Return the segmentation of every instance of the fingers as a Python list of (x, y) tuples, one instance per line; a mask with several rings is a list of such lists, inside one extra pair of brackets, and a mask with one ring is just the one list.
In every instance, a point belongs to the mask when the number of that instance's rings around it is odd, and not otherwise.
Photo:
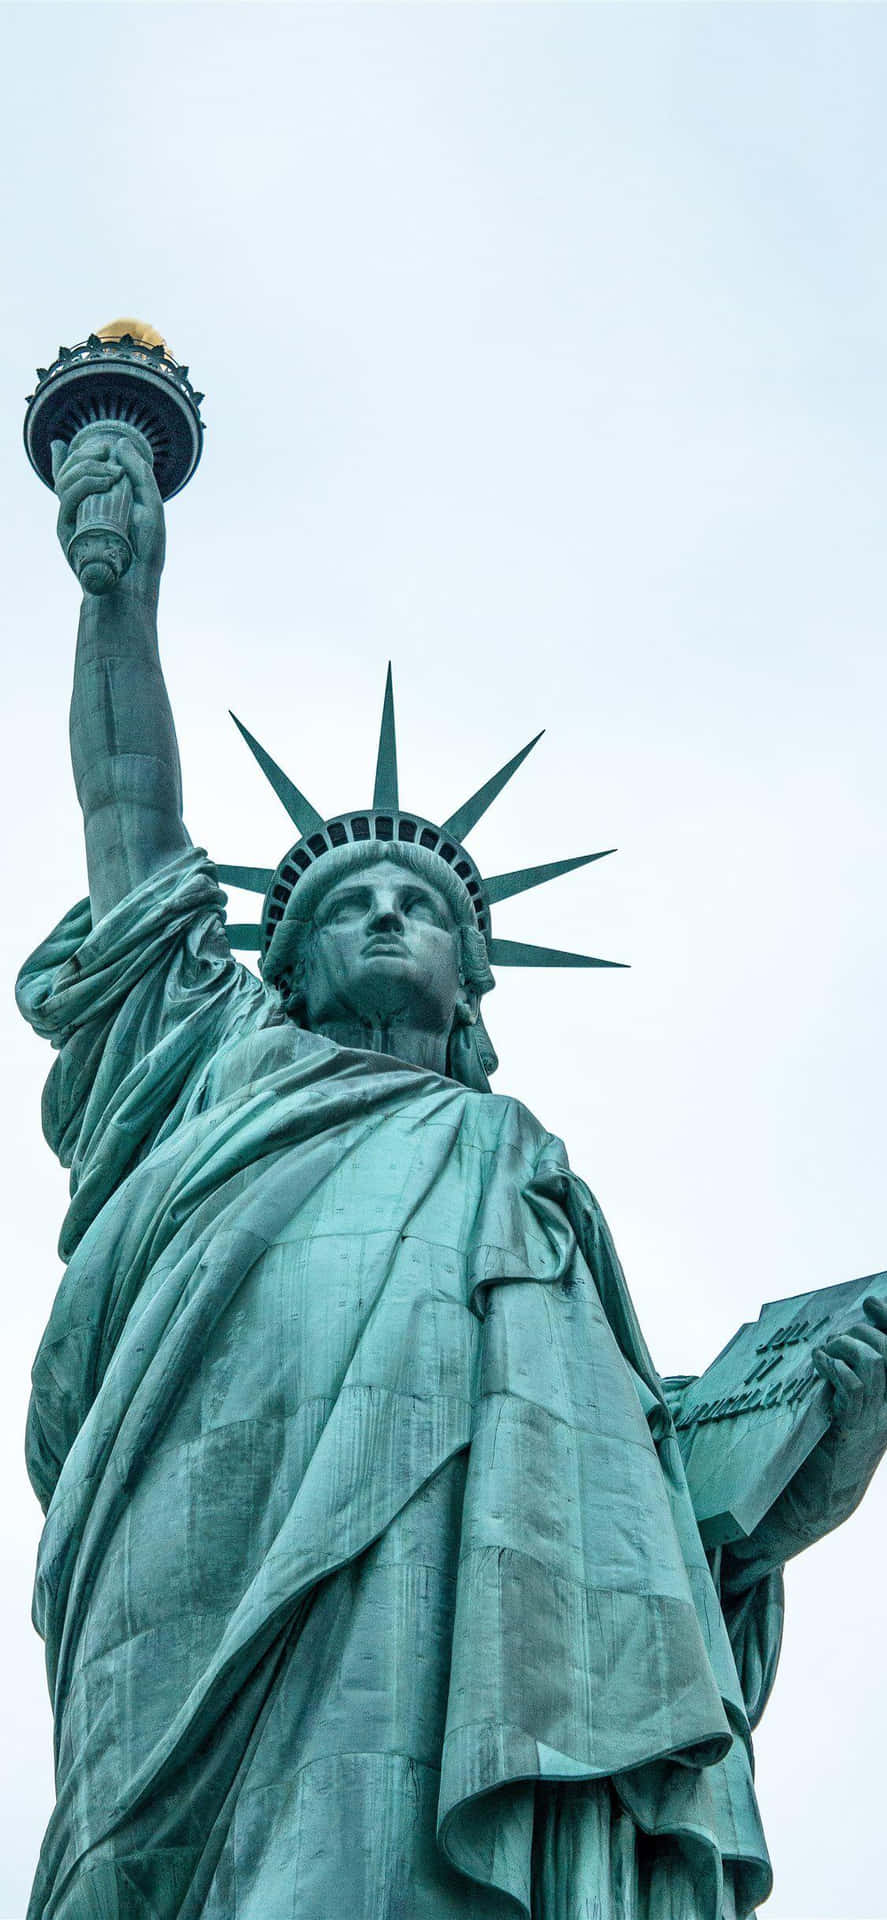
[(91, 494), (110, 490), (122, 476), (121, 469), (109, 463), (105, 468), (93, 469), (83, 468), (76, 471), (69, 481), (60, 484), (57, 490), (66, 513), (74, 510), (84, 498)]
[(114, 462), (67, 460), (61, 468), (56, 483), (56, 491), (59, 499), (58, 532), (64, 542), (70, 537), (79, 505), (88, 497), (107, 492), (122, 478), (122, 471)]
[(151, 463), (141, 455), (132, 442), (122, 435), (110, 435), (106, 438), (91, 438), (74, 454), (70, 454), (65, 442), (53, 441), (51, 450), (53, 479), (56, 491), (68, 510), (69, 502), (86, 497), (80, 483), (87, 480), (91, 483), (86, 491), (99, 491), (110, 486), (125, 473), (131, 481), (135, 498), (148, 506), (156, 503), (158, 496)]
[(887, 1397), (887, 1372), (882, 1356), (870, 1346), (857, 1340), (851, 1335), (842, 1335), (828, 1343), (829, 1356), (839, 1365), (846, 1366), (857, 1382), (864, 1398), (865, 1405), (872, 1416), (876, 1416)]
[(834, 1337), (815, 1350), (811, 1356), (816, 1370), (833, 1387), (835, 1416), (838, 1422), (875, 1435), (883, 1431), (887, 1409), (887, 1336), (869, 1319)]
[(53, 443), (52, 452), (54, 485), (61, 504), (60, 520), (65, 524), (70, 520), (82, 500), (92, 493), (108, 491), (122, 476), (122, 469), (112, 456), (112, 442), (95, 438), (72, 455), (60, 440)]
[(54, 483), (57, 494), (62, 498), (71, 485), (88, 477), (96, 488), (113, 484), (121, 475), (122, 470), (115, 461), (94, 447), (87, 451), (64, 458), (54, 471)]
[(850, 1330), (850, 1334), (854, 1340), (871, 1348), (880, 1356), (883, 1362), (887, 1365), (887, 1333), (883, 1333), (876, 1327), (865, 1323), (861, 1323)]
[(887, 1335), (887, 1302), (879, 1300), (876, 1296), (867, 1296), (863, 1303), (863, 1309), (872, 1324)]
[(152, 465), (142, 456), (131, 442), (121, 438), (114, 448), (114, 458), (130, 479), (136, 499), (145, 500), (147, 496), (154, 496), (157, 490)]
[(864, 1396), (863, 1382), (848, 1363), (819, 1347), (812, 1355), (813, 1362), (817, 1369), (834, 1389), (836, 1411), (841, 1414), (852, 1414), (860, 1404)]
[(65, 482), (67, 466), (74, 466), (82, 462), (106, 462), (112, 455), (112, 442), (105, 438), (96, 438), (88, 441), (72, 454), (66, 444), (58, 440), (53, 442), (51, 447), (53, 479), (56, 484)]
[(834, 1357), (842, 1359), (852, 1366), (871, 1363), (877, 1366), (879, 1356), (876, 1348), (870, 1341), (864, 1341), (857, 1329), (851, 1328), (824, 1343), (824, 1350)]

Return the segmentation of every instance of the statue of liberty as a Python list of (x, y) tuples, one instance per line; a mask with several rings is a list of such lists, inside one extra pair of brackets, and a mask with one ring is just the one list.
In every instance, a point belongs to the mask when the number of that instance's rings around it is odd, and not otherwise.
[[(71, 559), (81, 513), (127, 495), (129, 558), (120, 573), (89, 536), (71, 712), (71, 754), (85, 829), (89, 890), (22, 969), (21, 1010), (58, 1051), (44, 1097), (44, 1132), (72, 1176), (61, 1248), (68, 1264), (34, 1368), (27, 1463), (46, 1515), (34, 1597), (55, 1714), (57, 1794), (28, 1914), (37, 1920), (514, 1920), (742, 1920), (768, 1895), (772, 1878), (753, 1785), (751, 1734), (773, 1684), (782, 1627), (782, 1564), (854, 1509), (887, 1440), (887, 1309), (874, 1298), (815, 1353), (830, 1408), (825, 1431), (750, 1531), (713, 1549), (701, 1539), (667, 1394), (647, 1352), (602, 1214), (559, 1143), (519, 1101), (490, 1091), (495, 1056), (481, 1011), (497, 965), (607, 964), (493, 937), (490, 908), (599, 855), (484, 878), (464, 842), (529, 751), (524, 748), (441, 825), (401, 806), (389, 673), (371, 807), (326, 816), (242, 730), (298, 832), (276, 869), (222, 869), (191, 843), (184, 824), (176, 738), (158, 653), (157, 608), (165, 542), (162, 495), (138, 434), (96, 429), (53, 447), (61, 543)], [(227, 925), (221, 879), (265, 896), (257, 929)], [(253, 947), (261, 979), (234, 956)]]

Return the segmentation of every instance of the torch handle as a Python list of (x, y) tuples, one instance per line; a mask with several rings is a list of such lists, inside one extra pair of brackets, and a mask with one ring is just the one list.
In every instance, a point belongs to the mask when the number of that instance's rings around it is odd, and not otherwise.
[[(81, 502), (77, 510), (74, 532), (68, 545), (67, 557), (85, 592), (101, 595), (115, 587), (130, 566), (133, 557), (132, 530), (133, 487), (124, 473), (112, 487), (89, 496)], [(135, 443), (141, 455), (153, 464), (152, 449), (143, 434), (125, 422), (104, 420), (81, 429), (71, 442), (68, 451), (89, 453), (91, 442), (123, 437)]]

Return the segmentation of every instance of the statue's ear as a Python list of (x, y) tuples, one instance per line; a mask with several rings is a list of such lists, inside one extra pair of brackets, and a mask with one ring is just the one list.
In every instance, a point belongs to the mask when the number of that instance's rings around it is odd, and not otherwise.
[(447, 1054), (447, 1073), (453, 1079), (474, 1091), (489, 1092), (490, 1088), (484, 1061), (484, 1053), (478, 1037), (485, 1031), (475, 1016), (473, 1020), (464, 1021), (459, 1019), (458, 1012), (450, 1037)]
[(454, 1029), (460, 1027), (464, 1028), (474, 1026), (478, 1020), (480, 1002), (478, 993), (463, 982), (459, 985), (454, 1012)]

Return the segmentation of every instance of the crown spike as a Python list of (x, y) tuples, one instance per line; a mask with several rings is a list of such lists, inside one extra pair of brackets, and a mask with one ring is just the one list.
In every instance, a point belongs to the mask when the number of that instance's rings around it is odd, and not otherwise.
[(285, 808), (289, 816), (303, 836), (324, 826), (323, 818), (259, 743), (241, 723), (232, 711), (231, 717)]
[(494, 775), (452, 815), (442, 823), (444, 830), (461, 842), (482, 817), (534, 747), (542, 737), (543, 729), (518, 753)]
[(260, 951), (262, 942), (261, 926), (247, 923), (226, 923), (226, 935), (232, 948), (245, 951)]
[(230, 885), (265, 895), (274, 879), (274, 869), (243, 866), (217, 863), (216, 870), (220, 882), (224, 885)]
[(374, 810), (389, 810), (397, 812), (399, 805), (396, 735), (392, 674), (390, 662), (387, 672), (376, 767), (373, 801)]
[(488, 954), (491, 965), (520, 967), (573, 968), (622, 968), (627, 964), (494, 937), (488, 943)]
[(574, 857), (504, 874), (493, 876), (485, 882), (485, 892), (489, 903), (493, 904), (525, 892), (555, 878), (605, 857), (617, 850), (609, 849), (591, 855)]

